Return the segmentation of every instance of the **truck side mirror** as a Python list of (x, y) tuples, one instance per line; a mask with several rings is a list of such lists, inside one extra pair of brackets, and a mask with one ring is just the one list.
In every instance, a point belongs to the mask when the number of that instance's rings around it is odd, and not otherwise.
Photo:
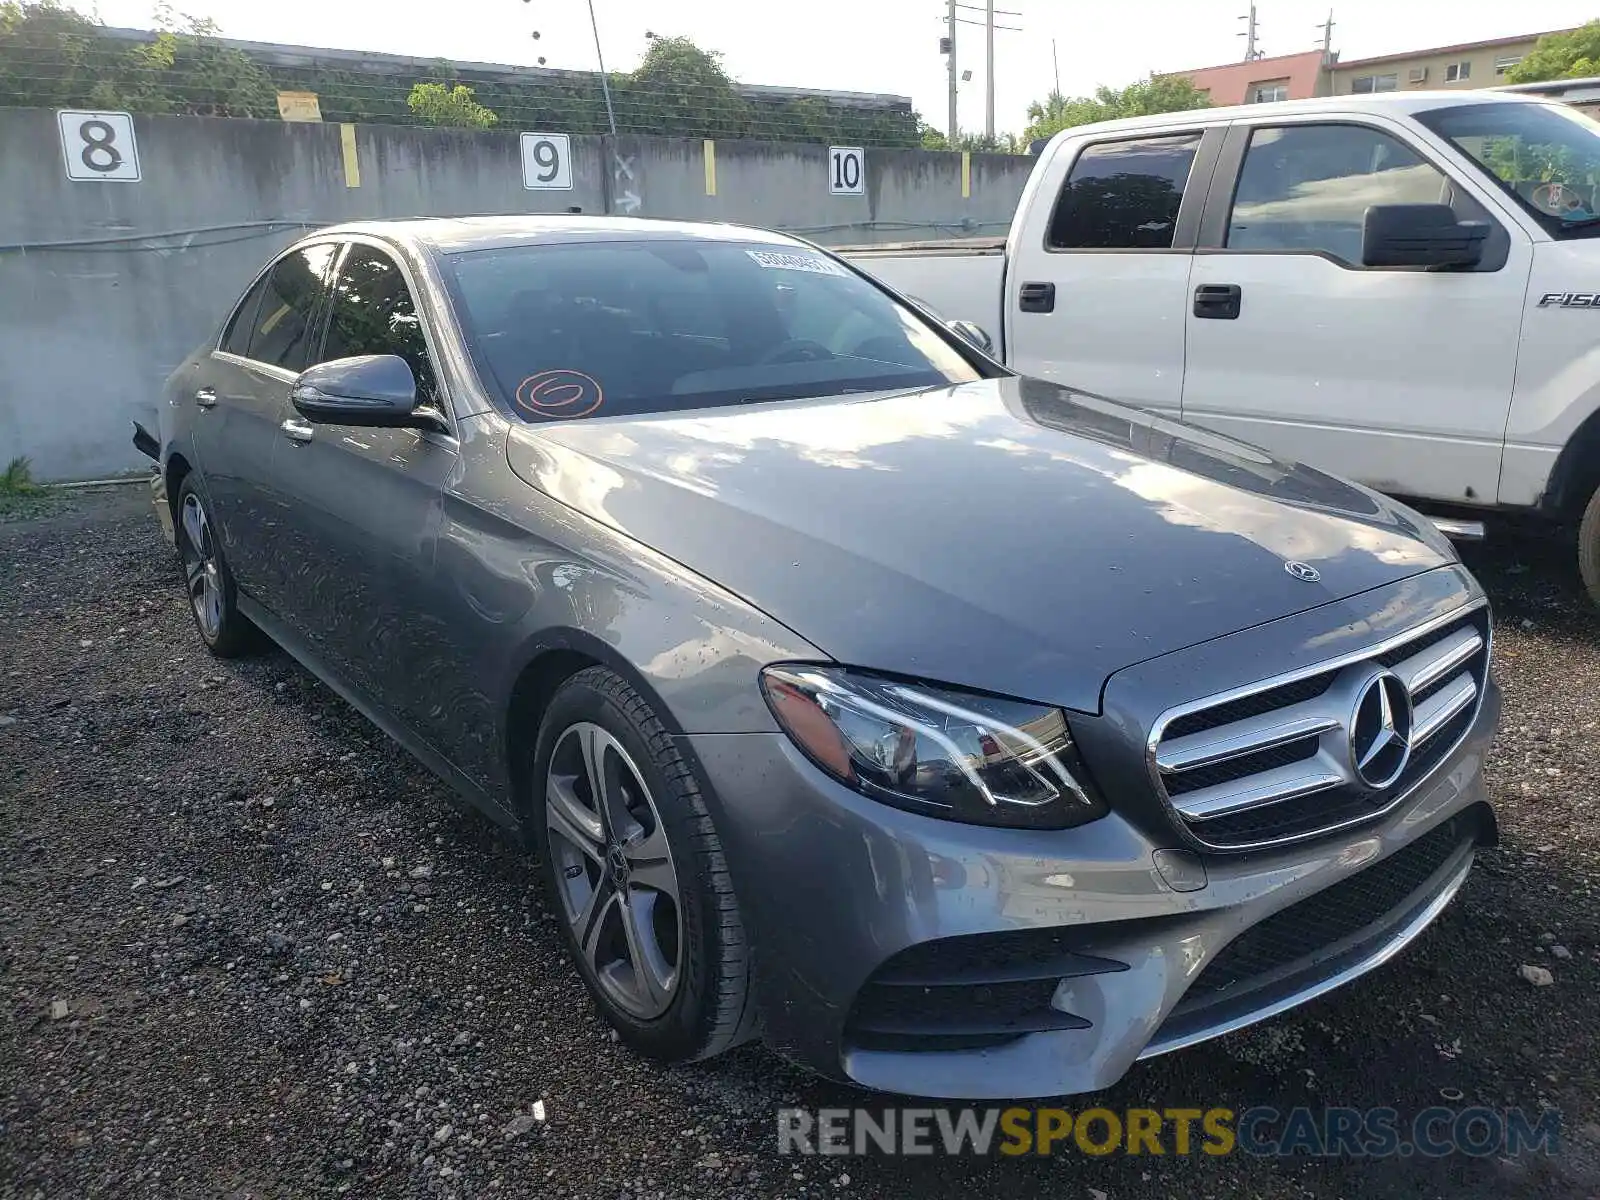
[(1366, 210), (1363, 227), (1362, 262), (1368, 267), (1471, 267), (1481, 262), (1490, 229), (1486, 222), (1460, 222), (1451, 207), (1441, 204), (1373, 205)]
[(948, 328), (986, 354), (994, 355), (994, 348), (992, 338), (982, 327), (971, 321), (958, 319), (946, 322)]

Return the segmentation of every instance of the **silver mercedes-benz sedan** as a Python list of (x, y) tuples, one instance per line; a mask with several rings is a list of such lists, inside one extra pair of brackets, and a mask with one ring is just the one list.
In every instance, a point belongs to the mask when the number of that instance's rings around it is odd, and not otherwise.
[(375, 222), (319, 231), (275, 258), (170, 382), (156, 434), (141, 431), (205, 644), (228, 657), (269, 636), (480, 808), (531, 843), (577, 967), (605, 1018), (638, 1050), (669, 1061), (709, 1056), (754, 1036), (814, 1070), (890, 1091), (968, 1098), (1067, 1094), (1110, 1085), (1136, 1060), (1235, 1029), (1318, 995), (1390, 958), (1440, 912), (1495, 829), (1480, 773), (1497, 710), (1484, 594), (1427, 520), (1365, 489), (1102, 398), (1011, 374), (980, 350), (977, 330), (951, 328), (809, 243), (742, 227), (586, 217)]

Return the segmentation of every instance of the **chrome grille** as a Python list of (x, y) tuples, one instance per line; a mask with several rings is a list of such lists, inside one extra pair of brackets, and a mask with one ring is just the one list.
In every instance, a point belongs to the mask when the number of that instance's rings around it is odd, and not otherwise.
[[(1196, 840), (1214, 848), (1243, 849), (1311, 836), (1377, 816), (1395, 805), (1445, 758), (1470, 727), (1487, 680), (1491, 637), (1488, 609), (1482, 605), (1437, 620), (1354, 655), (1167, 711), (1156, 723), (1150, 743), (1151, 774), (1159, 793)], [(1404, 767), (1383, 786), (1372, 786), (1361, 756), (1380, 728), (1403, 734), (1410, 748)], [(1378, 679), (1393, 675), (1384, 688), (1395, 700), (1369, 709)], [(1372, 713), (1385, 714), (1376, 726)]]

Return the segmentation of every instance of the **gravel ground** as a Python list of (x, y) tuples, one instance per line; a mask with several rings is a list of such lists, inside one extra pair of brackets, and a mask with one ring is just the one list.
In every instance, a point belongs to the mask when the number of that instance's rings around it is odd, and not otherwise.
[[(1030, 1160), (779, 1159), (773, 1130), (776, 1106), (878, 1104), (883, 1100), (809, 1077), (753, 1046), (713, 1063), (667, 1071), (637, 1060), (609, 1037), (567, 965), (525, 857), (484, 820), (453, 808), (443, 787), (280, 652), (235, 665), (209, 659), (190, 625), (177, 570), (136, 487), (80, 493), (54, 512), (0, 525), (0, 1196), (30, 1197), (556, 1196), (618, 1198), (733, 1196), (1132, 1198), (1166, 1196), (1593, 1196), (1600, 1193), (1600, 1003), (1600, 812), (1589, 753), (1600, 718), (1600, 621), (1582, 602), (1565, 547), (1518, 534), (1469, 556), (1496, 600), (1506, 723), (1491, 769), (1504, 844), (1483, 856), (1456, 904), (1399, 960), (1332, 996), (1250, 1031), (1142, 1065), (1096, 1103), (1121, 1106), (1391, 1105), (1406, 1113), (1441, 1103), (1560, 1108), (1563, 1148), (1555, 1158), (1352, 1161), (1074, 1157)], [(1549, 968), (1555, 984), (1535, 988), (1518, 975), (1523, 964)]]

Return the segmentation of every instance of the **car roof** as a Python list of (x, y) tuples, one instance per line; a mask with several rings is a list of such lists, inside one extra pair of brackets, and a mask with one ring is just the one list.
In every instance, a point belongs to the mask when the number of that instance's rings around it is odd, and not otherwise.
[(768, 244), (788, 248), (803, 248), (805, 243), (781, 233), (728, 223), (579, 214), (519, 214), (494, 216), (433, 217), (353, 222), (317, 230), (317, 236), (364, 235), (450, 254), (498, 247), (619, 240), (691, 239)]
[(1551, 103), (1546, 97), (1492, 90), (1460, 91), (1435, 90), (1335, 96), (1197, 109), (1120, 119), (1069, 128), (1056, 135), (1059, 140), (1091, 132), (1096, 135), (1105, 133), (1217, 125), (1244, 118), (1260, 119), (1286, 115), (1336, 115), (1387, 114), (1404, 115), (1446, 107), (1492, 103), (1514, 104)]

